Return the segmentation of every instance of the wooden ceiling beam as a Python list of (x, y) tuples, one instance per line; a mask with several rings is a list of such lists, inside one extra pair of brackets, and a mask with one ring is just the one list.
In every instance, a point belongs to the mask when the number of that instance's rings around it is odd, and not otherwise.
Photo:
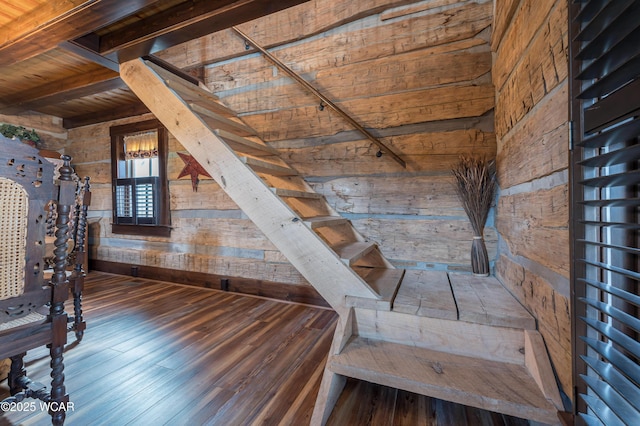
[(71, 99), (75, 99), (114, 89), (126, 87), (124, 83), (120, 78), (118, 73), (105, 68), (100, 68), (92, 72), (88, 72), (62, 80), (53, 82), (22, 92), (14, 99), (2, 99), (6, 103), (0, 106), (0, 113), (5, 114), (17, 114), (24, 111), (64, 102)]
[(149, 109), (141, 102), (138, 102), (117, 108), (113, 108), (107, 111), (102, 111), (90, 113), (72, 117), (63, 118), (63, 127), (66, 129), (70, 129), (90, 125), (96, 124), (108, 121), (116, 120), (150, 113)]
[(272, 0), (193, 0), (181, 4), (108, 34), (103, 35), (100, 39), (99, 54), (106, 55), (117, 53), (119, 63), (151, 54), (175, 45), (224, 29), (309, 1), (310, 0), (281, 0), (276, 2)]
[(59, 44), (58, 47), (74, 55), (90, 61), (116, 72), (119, 72), (119, 64), (111, 59), (101, 55), (90, 49), (73, 41), (64, 41)]
[(0, 67), (14, 64), (55, 48), (59, 43), (80, 37), (97, 29), (106, 26), (134, 13), (142, 8), (163, 0), (53, 0), (47, 2), (24, 18), (0, 28)]

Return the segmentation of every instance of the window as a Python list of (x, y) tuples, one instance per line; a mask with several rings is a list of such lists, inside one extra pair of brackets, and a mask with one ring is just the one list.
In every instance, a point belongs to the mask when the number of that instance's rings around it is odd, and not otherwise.
[(166, 167), (168, 136), (166, 129), (156, 120), (111, 127), (113, 199), (113, 219), (112, 232), (117, 233), (163, 236), (168, 236), (170, 231), (168, 186), (166, 176)]
[(625, 425), (640, 424), (640, 277), (639, 222), (640, 200), (640, 27), (638, 23), (640, 1), (619, 0), (607, 2), (596, 0), (574, 0), (570, 11), (571, 69), (571, 117), (574, 128), (572, 134), (575, 145), (571, 153), (572, 199), (572, 285), (573, 289), (575, 398), (578, 424), (599, 425)]

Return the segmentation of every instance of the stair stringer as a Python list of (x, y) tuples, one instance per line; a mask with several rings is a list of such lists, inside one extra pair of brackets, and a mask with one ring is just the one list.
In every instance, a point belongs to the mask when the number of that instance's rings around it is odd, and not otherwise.
[(257, 174), (243, 163), (235, 153), (189, 106), (175, 91), (169, 88), (158, 74), (145, 65), (141, 58), (120, 64), (121, 78), (137, 96), (202, 166), (247, 216), (252, 221), (319, 293), (340, 316), (346, 313), (346, 296), (378, 299), (376, 292), (349, 267), (336, 254), (317, 234), (303, 223), (295, 212), (269, 188)]

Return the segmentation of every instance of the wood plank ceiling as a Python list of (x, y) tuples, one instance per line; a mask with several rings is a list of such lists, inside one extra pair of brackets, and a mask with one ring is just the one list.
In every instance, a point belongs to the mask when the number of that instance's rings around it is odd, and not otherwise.
[(119, 63), (140, 56), (150, 55), (167, 48), (308, 1), (298, 0), (153, 0), (0, 0), (0, 114), (17, 115), (31, 111), (61, 117), (66, 129), (144, 113), (148, 110), (129, 90), (119, 77)]

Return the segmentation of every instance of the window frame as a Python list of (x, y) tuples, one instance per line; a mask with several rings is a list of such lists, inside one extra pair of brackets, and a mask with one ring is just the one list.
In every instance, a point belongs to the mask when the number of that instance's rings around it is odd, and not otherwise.
[[(167, 177), (168, 147), (168, 130), (156, 119), (110, 127), (111, 145), (112, 202), (112, 233), (121, 234), (169, 237), (171, 230), (169, 196), (169, 187)], [(125, 161), (124, 146), (124, 137), (129, 134), (157, 130), (158, 140), (158, 174), (157, 183), (158, 201), (157, 210), (158, 224), (129, 224), (117, 223), (116, 186), (119, 179), (118, 174), (119, 165)]]

